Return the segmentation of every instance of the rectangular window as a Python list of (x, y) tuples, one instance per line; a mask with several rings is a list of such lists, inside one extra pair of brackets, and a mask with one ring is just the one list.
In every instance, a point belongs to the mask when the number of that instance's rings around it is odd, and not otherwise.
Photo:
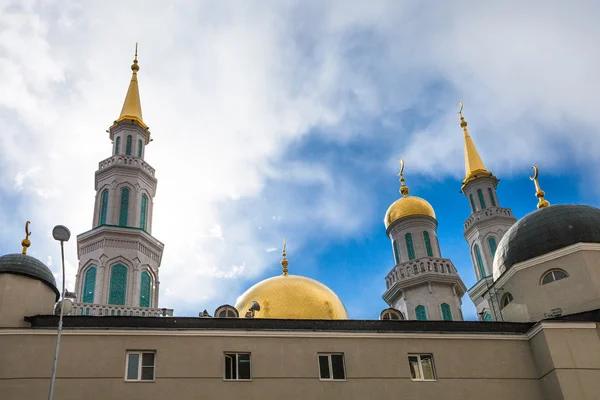
[(125, 381), (155, 381), (155, 352), (151, 351), (131, 351), (127, 353), (126, 372)]
[(225, 353), (225, 371), (224, 380), (251, 380), (251, 362), (250, 353)]
[(319, 375), (321, 380), (345, 380), (346, 378), (345, 374), (344, 357), (342, 353), (332, 354), (318, 354), (319, 368)]
[(436, 380), (434, 369), (433, 360), (433, 356), (430, 354), (420, 354), (418, 355), (410, 355), (408, 357), (412, 380), (422, 381), (431, 380)]

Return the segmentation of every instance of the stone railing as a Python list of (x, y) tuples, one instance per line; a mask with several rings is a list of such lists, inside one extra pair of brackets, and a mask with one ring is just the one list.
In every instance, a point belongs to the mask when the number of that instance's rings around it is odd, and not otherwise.
[(435, 258), (421, 258), (419, 259), (406, 262), (396, 265), (386, 277), (386, 289), (389, 289), (395, 282), (411, 278), (423, 274), (457, 275), (457, 270), (449, 259)]
[(472, 214), (464, 223), (464, 231), (468, 230), (474, 222), (487, 219), (493, 217), (498, 216), (502, 216), (513, 217), (512, 213), (510, 209), (498, 207), (490, 207)]
[(114, 155), (104, 160), (99, 163), (99, 170), (107, 168), (114, 165), (126, 165), (135, 167), (139, 167), (148, 173), (153, 177), (155, 176), (155, 169), (153, 168), (141, 158), (137, 157), (118, 155)]
[(71, 315), (107, 316), (148, 316), (159, 317), (163, 316), (168, 317), (173, 317), (173, 309), (161, 308), (134, 307), (115, 305), (107, 305), (87, 303), (74, 303)]

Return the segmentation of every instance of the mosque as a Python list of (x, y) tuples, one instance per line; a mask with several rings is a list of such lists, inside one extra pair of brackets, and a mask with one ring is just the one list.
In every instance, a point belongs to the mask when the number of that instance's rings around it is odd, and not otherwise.
[[(155, 171), (145, 159), (145, 148), (153, 139), (143, 118), (138, 85), (137, 50), (130, 82), (120, 116), (108, 130), (113, 153), (100, 163), (95, 175), (96, 194), (92, 229), (77, 236), (78, 270), (74, 294), (59, 290), (51, 270), (42, 262), (26, 254), (31, 244), (27, 228), (22, 253), (0, 256), (0, 397), (7, 400), (45, 398), (51, 389), (59, 399), (161, 399), (165, 398), (252, 399), (395, 399), (399, 398), (446, 399), (600, 399), (600, 209), (585, 205), (550, 205), (539, 185), (537, 167), (533, 176), (539, 208), (517, 221), (510, 209), (501, 206), (497, 191), (499, 181), (483, 164), (468, 130), (461, 103), (460, 126), (463, 130), (466, 174), (460, 188), (472, 213), (462, 226), (478, 282), (468, 290), (451, 260), (441, 256), (435, 211), (426, 200), (409, 194), (401, 162), (400, 196), (386, 211), (383, 223), (390, 242), (390, 270), (385, 279), (383, 299), (388, 305), (375, 320), (351, 320), (341, 299), (323, 283), (289, 273), (284, 243), (281, 274), (259, 282), (242, 294), (235, 305), (222, 305), (212, 312), (205, 310), (196, 317), (176, 317), (172, 309), (159, 306), (159, 275), (164, 244), (152, 235), (153, 200), (158, 186)], [(479, 321), (464, 321), (461, 307), (465, 293), (476, 305)], [(61, 344), (54, 382), (51, 378), (58, 337)]]

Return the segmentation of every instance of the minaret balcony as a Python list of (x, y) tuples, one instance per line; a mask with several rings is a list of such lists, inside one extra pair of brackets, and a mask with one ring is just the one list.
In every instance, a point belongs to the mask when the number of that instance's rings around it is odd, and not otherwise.
[(485, 209), (477, 211), (470, 216), (464, 223), (464, 228), (465, 234), (476, 222), (483, 221), (493, 218), (500, 217), (505, 217), (511, 220), (516, 219), (513, 215), (511, 210), (507, 208), (497, 207), (490, 207)]
[(151, 177), (155, 177), (155, 169), (152, 167), (141, 158), (140, 157), (126, 156), (118, 154), (110, 157), (100, 162), (98, 170), (100, 171), (114, 166), (126, 166), (139, 168), (148, 173)]
[(74, 303), (71, 315), (96, 316), (120, 316), (165, 317), (172, 317), (174, 310), (165, 308), (135, 307), (119, 305), (94, 304), (92, 303)]
[(396, 282), (410, 280), (416, 277), (422, 277), (423, 275), (445, 277), (450, 276), (458, 277), (458, 273), (451, 261), (452, 260), (440, 258), (425, 257), (409, 261), (396, 265), (386, 277), (386, 290), (393, 286)]

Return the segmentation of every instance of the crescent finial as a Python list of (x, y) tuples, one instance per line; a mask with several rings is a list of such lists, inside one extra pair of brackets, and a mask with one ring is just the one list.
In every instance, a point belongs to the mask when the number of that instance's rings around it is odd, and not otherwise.
[(533, 181), (534, 181), (538, 178), (539, 174), (539, 170), (537, 166), (532, 166), (532, 168), (534, 171), (534, 175), (529, 177)]
[(400, 173), (398, 174), (402, 175), (403, 174), (404, 166), (404, 161), (401, 157), (398, 161), (400, 163), (401, 167)]
[(459, 100), (457, 103), (459, 105), (459, 109), (458, 114), (462, 116), (462, 114), (463, 106), (464, 106), (462, 101)]

